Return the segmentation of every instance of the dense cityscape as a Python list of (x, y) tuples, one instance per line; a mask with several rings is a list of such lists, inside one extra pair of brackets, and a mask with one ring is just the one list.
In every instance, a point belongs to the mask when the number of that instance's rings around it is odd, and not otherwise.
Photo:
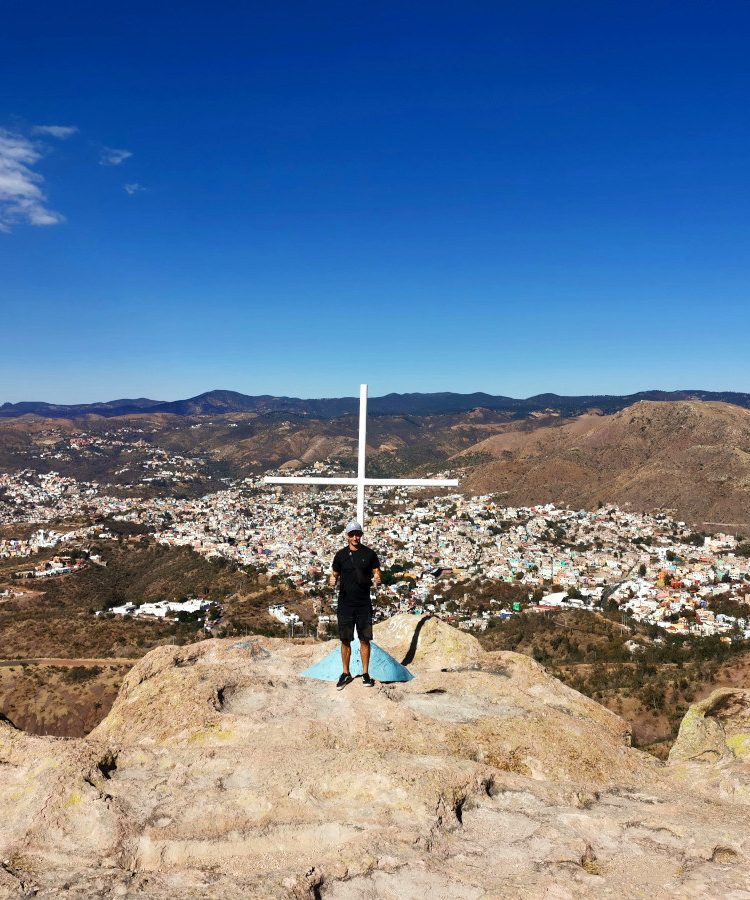
[[(551, 504), (524, 508), (504, 506), (496, 494), (468, 497), (458, 493), (427, 494), (411, 487), (371, 488), (365, 541), (380, 553), (385, 577), (377, 596), (377, 616), (384, 617), (400, 611), (432, 612), (465, 629), (484, 631), (515, 615), (562, 607), (596, 610), (615, 603), (624, 616), (685, 636), (722, 635), (727, 641), (750, 637), (750, 617), (728, 613), (725, 601), (744, 601), (750, 591), (750, 561), (744, 540), (725, 533), (703, 534), (665, 515), (636, 513), (608, 504), (594, 511), (560, 509)], [(22, 558), (53, 550), (56, 556), (14, 572), (14, 581), (68, 574), (87, 564), (102, 564), (95, 552), (66, 556), (66, 545), (84, 546), (115, 539), (101, 520), (138, 525), (161, 545), (189, 547), (207, 558), (225, 558), (241, 569), (262, 574), (313, 599), (319, 633), (326, 631), (336, 600), (324, 584), (332, 556), (342, 543), (343, 524), (351, 514), (351, 489), (338, 487), (270, 487), (259, 477), (226, 481), (224, 489), (193, 499), (112, 496), (103, 484), (26, 470), (0, 476), (0, 525), (31, 523), (41, 526), (26, 536), (0, 538), (0, 558)], [(455, 591), (462, 584), (515, 584), (522, 599), (512, 603), (491, 597), (478, 607), (468, 592)], [(159, 476), (198, 465), (191, 459), (151, 453), (143, 463), (143, 478), (152, 478), (153, 459), (161, 455)], [(165, 597), (160, 604), (130, 604), (116, 613), (162, 617), (177, 610), (175, 598)], [(277, 604), (268, 611), (279, 622), (293, 626), (299, 617)], [(297, 474), (335, 475), (335, 466), (319, 463)], [(191, 597), (189, 613), (203, 611), (209, 604)], [(215, 625), (220, 613), (213, 609), (210, 619)]]

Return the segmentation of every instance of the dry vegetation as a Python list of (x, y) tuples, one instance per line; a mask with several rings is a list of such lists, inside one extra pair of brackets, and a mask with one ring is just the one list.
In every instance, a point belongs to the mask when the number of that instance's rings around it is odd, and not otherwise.
[[(545, 665), (550, 672), (570, 686), (600, 702), (630, 723), (634, 744), (662, 756), (668, 752), (689, 704), (706, 696), (716, 687), (746, 685), (750, 671), (750, 647), (747, 642), (724, 643), (718, 637), (687, 640), (658, 633), (654, 626), (636, 627), (634, 632), (622, 625), (613, 611), (610, 615), (577, 610), (561, 610), (545, 613), (527, 612), (487, 631), (481, 638), (486, 649), (503, 649), (526, 653)], [(632, 654), (624, 644), (634, 638), (641, 648)]]
[(130, 664), (114, 663), (95, 665), (80, 661), (74, 665), (22, 664), (0, 666), (0, 710), (17, 727), (32, 733), (72, 737), (78, 737), (88, 733), (106, 714), (114, 701), (123, 678), (130, 668)]
[(641, 510), (672, 509), (677, 517), (700, 525), (705, 522), (737, 523), (738, 528), (725, 530), (747, 530), (750, 495), (750, 410), (726, 403), (690, 401), (664, 403), (643, 401), (609, 416), (591, 414), (529, 430), (526, 423), (515, 423), (503, 433), (489, 437), (473, 446), (472, 451), (492, 455), (494, 461), (478, 465), (463, 485), (470, 492), (504, 491), (509, 505), (526, 505), (551, 501), (579, 508), (595, 508), (598, 501), (611, 502)]
[(149, 544), (124, 548), (116, 547), (104, 551), (107, 567), (92, 565), (77, 573), (32, 585), (45, 591), (42, 595), (29, 600), (19, 599), (0, 605), (0, 633), (4, 658), (55, 657), (138, 657), (157, 644), (195, 639), (195, 625), (166, 622), (151, 622), (94, 617), (95, 610), (127, 602), (179, 597), (198, 593), (218, 600), (244, 585), (248, 576), (231, 570), (229, 566), (208, 562), (187, 548), (172, 549)]
[[(297, 595), (222, 561), (208, 561), (188, 548), (169, 548), (151, 543), (122, 541), (102, 551), (107, 567), (92, 565), (79, 572), (42, 583), (30, 596), (0, 604), (0, 675), (0, 711), (20, 727), (33, 732), (75, 736), (86, 733), (108, 712), (128, 666), (121, 663), (125, 659), (137, 660), (157, 644), (183, 644), (207, 637), (200, 623), (93, 616), (95, 610), (131, 601), (174, 599), (197, 594), (222, 603), (225, 613), (219, 633), (240, 635), (246, 631), (276, 634), (283, 632), (266, 611), (269, 604), (280, 601), (311, 616)], [(51, 660), (56, 664), (30, 664), (39, 659)], [(62, 665), (63, 660), (71, 660), (73, 665)]]

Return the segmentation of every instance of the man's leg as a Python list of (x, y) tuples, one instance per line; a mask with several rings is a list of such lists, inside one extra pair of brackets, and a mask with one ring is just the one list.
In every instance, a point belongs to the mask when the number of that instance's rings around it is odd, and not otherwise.
[(369, 673), (370, 647), (370, 641), (360, 638), (360, 647), (363, 669), (363, 674)]
[(363, 675), (368, 675), (371, 650), (371, 641), (373, 637), (372, 617), (373, 613), (371, 605), (367, 605), (369, 606), (358, 609), (356, 618), (357, 632), (360, 642), (360, 648), (363, 670)]
[(339, 637), (341, 644), (342, 672), (348, 676), (350, 673), (351, 644), (354, 634), (354, 615), (353, 610), (350, 605), (345, 604), (340, 601), (337, 610), (337, 618)]
[[(341, 652), (343, 672), (348, 675), (350, 671), (351, 645), (350, 641), (341, 640)], [(369, 657), (369, 644), (368, 646), (368, 659)]]

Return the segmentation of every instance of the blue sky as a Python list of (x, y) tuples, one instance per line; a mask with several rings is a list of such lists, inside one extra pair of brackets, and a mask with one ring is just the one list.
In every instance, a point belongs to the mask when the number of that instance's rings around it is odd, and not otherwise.
[(748, 390), (750, 161), (750, 7), (745, 3), (379, 2), (63, 3), (5, 0), (0, 35), (0, 296), (5, 339), (0, 357), (0, 401), (90, 402), (132, 395), (174, 400), (214, 388), (300, 396), (353, 395), (366, 380), (373, 396), (391, 391), (476, 390), (519, 396), (537, 393), (622, 393), (657, 387)]

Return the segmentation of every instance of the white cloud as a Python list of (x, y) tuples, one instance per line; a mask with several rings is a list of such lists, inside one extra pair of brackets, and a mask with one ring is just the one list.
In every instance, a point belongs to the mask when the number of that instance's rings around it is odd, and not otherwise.
[(57, 224), (64, 221), (64, 217), (46, 206), (46, 198), (41, 188), (43, 177), (32, 168), (42, 157), (42, 149), (23, 135), (0, 128), (0, 231), (9, 231), (12, 225), (21, 222), (39, 226)]
[(32, 134), (47, 135), (63, 140), (68, 138), (80, 130), (75, 126), (45, 125), (37, 125), (32, 128)]
[(103, 147), (100, 153), (99, 164), (105, 166), (115, 166), (119, 165), (133, 155), (131, 151), (124, 149), (119, 149)]
[(131, 196), (144, 191), (145, 189), (141, 184), (137, 183), (127, 183), (123, 186), (126, 193)]

